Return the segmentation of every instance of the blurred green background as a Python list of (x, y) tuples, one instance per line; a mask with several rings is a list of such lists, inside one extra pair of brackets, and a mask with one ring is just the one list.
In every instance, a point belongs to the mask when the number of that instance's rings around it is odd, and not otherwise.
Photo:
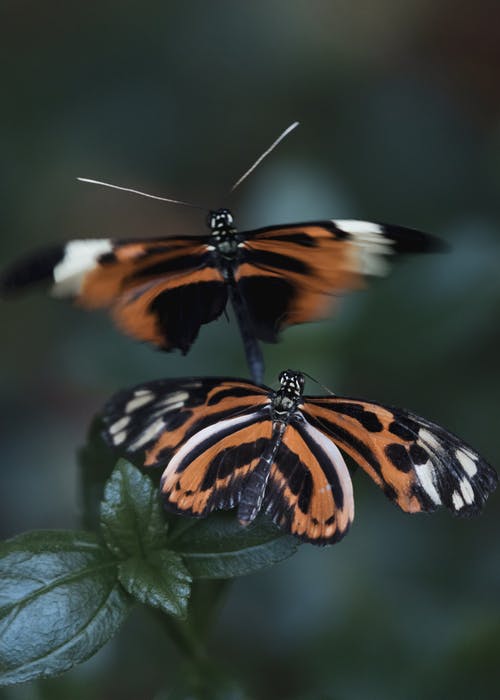
[[(36, 246), (80, 236), (155, 236), (205, 231), (199, 212), (77, 183), (76, 176), (91, 177), (216, 207), (231, 206), (241, 229), (310, 218), (364, 218), (421, 228), (451, 241), (452, 253), (403, 261), (390, 277), (347, 299), (335, 319), (289, 330), (279, 345), (264, 347), (269, 385), (286, 366), (307, 371), (336, 392), (404, 406), (450, 428), (473, 445), (494, 465), (500, 465), (498, 406), (500, 387), (498, 307), (500, 298), (500, 3), (457, 3), (450, 0), (308, 1), (294, 0), (64, 3), (3, 0), (0, 6), (2, 92), (1, 131), (2, 265)], [(408, 698), (498, 698), (500, 678), (500, 503), (495, 494), (481, 518), (464, 522), (441, 512), (430, 517), (405, 515), (392, 506), (362, 472), (354, 476), (357, 516), (349, 537), (333, 548), (300, 547), (298, 555), (268, 572), (234, 582), (213, 633), (210, 648), (253, 697), (342, 700)], [(92, 417), (114, 390), (153, 378), (205, 374), (247, 375), (237, 329), (225, 320), (204, 328), (189, 356), (161, 354), (121, 336), (106, 319), (35, 295), (1, 306), (1, 532), (4, 537), (32, 528), (79, 527), (82, 508), (75, 448), (83, 444)], [(90, 661), (59, 679), (1, 691), (7, 700), (37, 700), (47, 698), (146, 699), (171, 686), (180, 662), (177, 653), (148, 613), (137, 610), (113, 642)], [(232, 197), (228, 193), (232, 183), (283, 128), (297, 118), (302, 124)]]

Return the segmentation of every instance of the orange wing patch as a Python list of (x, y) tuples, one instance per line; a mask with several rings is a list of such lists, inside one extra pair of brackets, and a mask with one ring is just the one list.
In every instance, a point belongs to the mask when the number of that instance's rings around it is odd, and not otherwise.
[(77, 300), (78, 304), (88, 309), (109, 307), (115, 303), (121, 295), (144, 285), (148, 286), (153, 282), (158, 282), (166, 277), (173, 280), (178, 275), (202, 266), (202, 257), (206, 252), (206, 245), (192, 239), (173, 238), (162, 241), (139, 241), (123, 243), (114, 243), (112, 253), (102, 258), (85, 274)]
[[(411, 470), (404, 471), (396, 467), (387, 457), (385, 450), (390, 444), (401, 445), (407, 444), (399, 436), (389, 433), (389, 427), (394, 421), (394, 414), (390, 411), (377, 406), (376, 414), (370, 409), (371, 405), (361, 401), (351, 402), (348, 409), (352, 415), (331, 411), (327, 398), (323, 403), (320, 398), (313, 403), (308, 401), (305, 414), (316, 419), (315, 425), (329, 434), (340, 448), (350, 456), (404, 511), (415, 512), (422, 510), (422, 506), (414, 492), (416, 481), (416, 474)], [(345, 404), (344, 400), (339, 399), (338, 403), (340, 410)]]
[(200, 518), (215, 509), (228, 509), (234, 507), (239, 501), (245, 482), (260, 461), (260, 449), (271, 439), (272, 425), (271, 417), (256, 413), (243, 415), (213, 424), (196, 433), (179, 448), (168, 464), (162, 476), (161, 490), (170, 511), (187, 513)]

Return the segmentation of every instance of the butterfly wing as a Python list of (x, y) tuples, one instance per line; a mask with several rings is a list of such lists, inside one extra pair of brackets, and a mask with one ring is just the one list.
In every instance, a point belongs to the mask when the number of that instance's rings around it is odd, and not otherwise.
[(306, 419), (315, 427), (327, 435), (365, 471), (401, 509), (408, 512), (431, 511), (443, 505), (456, 515), (473, 515), (479, 513), (489, 495), (496, 487), (498, 479), (495, 470), (468, 445), (445, 429), (410, 412), (356, 399), (308, 397), (303, 410)]
[(318, 545), (332, 544), (340, 540), (347, 532), (354, 517), (354, 504), (351, 478), (343, 458), (336, 445), (319, 430), (305, 421), (294, 417), (286, 428), (270, 472), (269, 481), (263, 507), (276, 523), (302, 540)]
[(103, 413), (105, 427), (104, 436), (111, 445), (123, 449), (131, 456), (146, 452), (145, 466), (163, 468), (161, 490), (167, 510), (202, 517), (216, 509), (230, 509), (239, 502), (245, 482), (256, 467), (272, 436), (269, 390), (257, 386), (251, 383), (233, 379), (219, 379), (190, 378), (181, 380), (155, 381), (118, 394), (106, 406)]
[(235, 279), (248, 307), (248, 312), (255, 331), (260, 339), (275, 343), (281, 330), (291, 325), (322, 318), (328, 315), (332, 308), (332, 298), (346, 291), (363, 287), (368, 277), (385, 275), (389, 269), (389, 258), (396, 253), (426, 252), (443, 249), (445, 245), (436, 238), (412, 229), (356, 220), (333, 220), (264, 228), (246, 233), (241, 248), (240, 264), (235, 273)]
[(227, 297), (226, 286), (207, 243), (207, 237), (177, 237), (179, 238), (129, 241), (114, 241), (110, 239), (77, 240), (39, 252), (14, 264), (0, 279), (0, 290), (3, 295), (8, 295), (38, 283), (45, 282), (51, 284), (51, 294), (56, 297), (73, 299), (78, 305), (88, 309), (107, 308), (120, 329), (134, 338), (148, 342), (164, 350), (178, 348), (186, 353), (197, 336), (200, 326), (217, 318), (225, 308)]

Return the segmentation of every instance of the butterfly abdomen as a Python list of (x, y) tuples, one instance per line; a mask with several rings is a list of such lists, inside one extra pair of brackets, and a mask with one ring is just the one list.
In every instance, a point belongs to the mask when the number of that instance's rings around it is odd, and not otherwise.
[(243, 525), (248, 525), (255, 519), (261, 508), (265, 496), (271, 468), (275, 460), (276, 454), (281, 444), (281, 439), (286, 427), (286, 423), (279, 422), (274, 424), (271, 440), (267, 448), (260, 458), (259, 462), (255, 470), (249, 476), (243, 488), (238, 507), (238, 520)]

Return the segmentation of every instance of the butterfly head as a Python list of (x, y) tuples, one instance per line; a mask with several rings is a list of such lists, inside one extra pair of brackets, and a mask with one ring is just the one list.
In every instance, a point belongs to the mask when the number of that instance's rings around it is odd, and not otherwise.
[(273, 400), (273, 408), (278, 417), (292, 412), (296, 408), (302, 397), (305, 380), (303, 375), (299, 372), (289, 369), (281, 372), (279, 376), (280, 386), (279, 390), (275, 394)]
[(219, 210), (210, 211), (208, 216), (207, 223), (211, 230), (211, 241), (220, 255), (224, 258), (234, 259), (237, 254), (239, 240), (237, 236), (236, 230), (233, 226), (233, 217), (231, 213), (228, 209), (217, 209)]
[(207, 222), (209, 227), (213, 233), (232, 231), (233, 217), (231, 213), (228, 209), (223, 208), (216, 210), (210, 211), (207, 218)]

